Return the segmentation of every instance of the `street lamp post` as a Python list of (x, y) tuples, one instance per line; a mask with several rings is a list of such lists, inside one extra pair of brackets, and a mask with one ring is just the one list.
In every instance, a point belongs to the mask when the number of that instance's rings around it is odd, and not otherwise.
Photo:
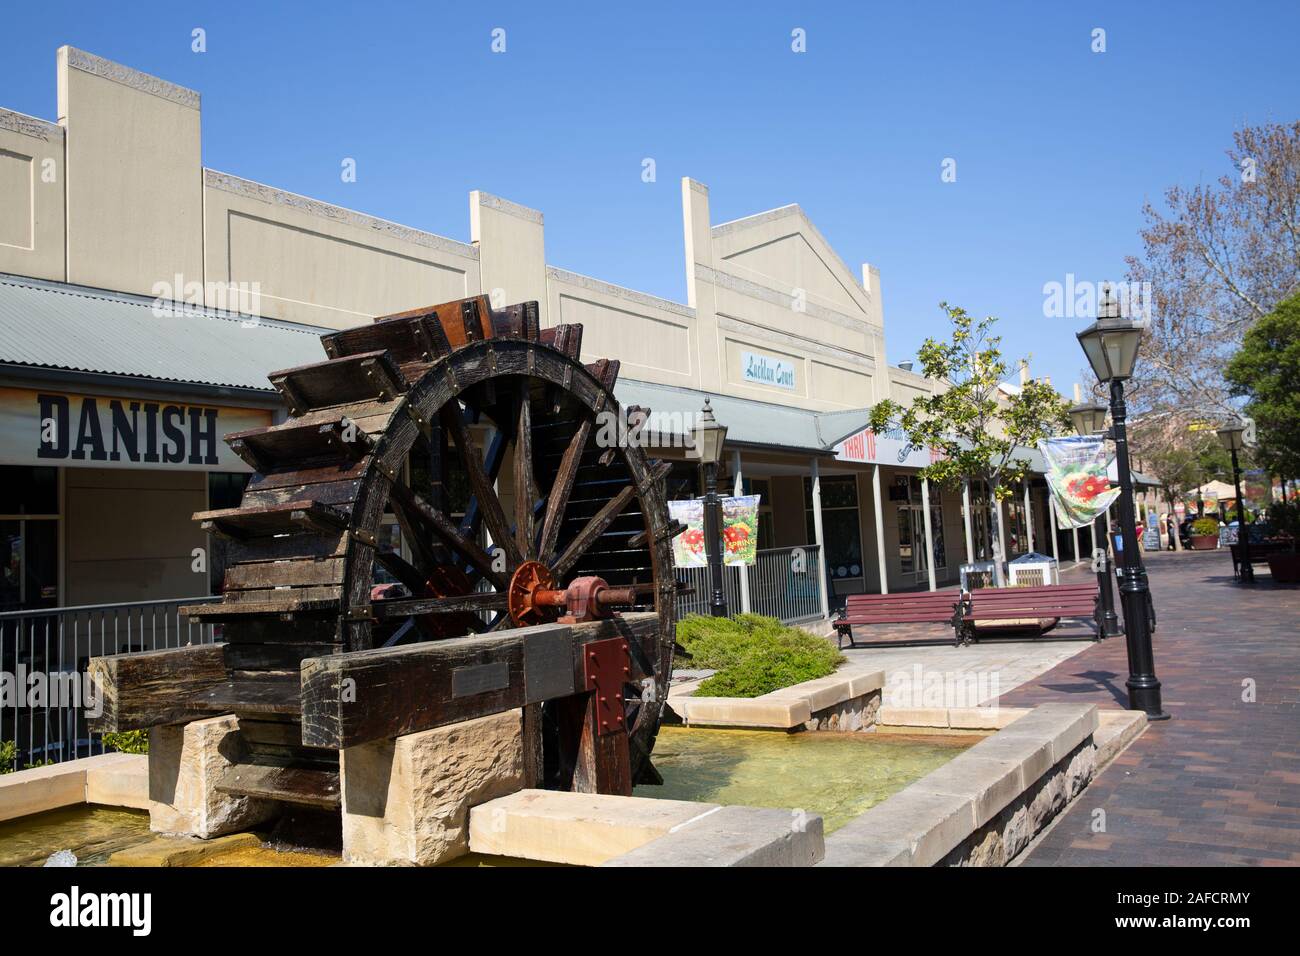
[(1225, 450), (1230, 452), (1233, 471), (1234, 489), (1237, 505), (1238, 527), (1238, 541), (1240, 548), (1240, 567), (1239, 578), (1242, 584), (1254, 584), (1253, 568), (1250, 559), (1249, 531), (1245, 518), (1245, 509), (1241, 491), (1241, 477), (1238, 454), (1244, 447), (1243, 437), (1245, 429), (1241, 423), (1237, 422), (1218, 429), (1216, 433)]
[[(1093, 522), (1094, 546), (1100, 541), (1102, 550), (1097, 576), (1103, 612), (1102, 631), (1106, 637), (1113, 637), (1119, 634), (1119, 623), (1115, 608), (1113, 567), (1109, 555), (1109, 528), (1105, 527), (1106, 517), (1103, 513)], [(1106, 406), (1094, 403), (1085, 403), (1073, 406), (1069, 412), (1076, 433), (1081, 436), (1094, 435), (1105, 431)], [(1098, 525), (1102, 528), (1098, 537)]]
[(721, 501), (717, 493), (717, 472), (723, 450), (727, 428), (716, 421), (707, 397), (694, 433), (694, 450), (699, 456), (705, 479), (704, 512), (704, 534), (711, 589), (710, 614), (716, 617), (726, 617), (728, 612), (724, 591), (723, 574)]
[(1139, 554), (1127, 439), (1123, 382), (1132, 375), (1142, 332), (1141, 324), (1120, 317), (1118, 305), (1107, 287), (1099, 308), (1098, 321), (1076, 335), (1099, 381), (1110, 385), (1110, 409), (1118, 475), (1121, 490), (1119, 511), (1123, 546), (1120, 587), (1130, 674), (1126, 682), (1129, 694), (1129, 709), (1145, 711), (1149, 721), (1169, 719), (1161, 705), (1160, 681), (1156, 678), (1148, 608), (1150, 600), (1149, 582)]

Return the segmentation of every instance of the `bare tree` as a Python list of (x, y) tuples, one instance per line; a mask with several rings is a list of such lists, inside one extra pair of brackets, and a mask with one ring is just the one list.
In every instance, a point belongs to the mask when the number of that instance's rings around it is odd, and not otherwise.
[(1244, 128), (1234, 134), (1234, 146), (1226, 152), (1232, 170), (1209, 184), (1168, 189), (1162, 209), (1149, 202), (1144, 208), (1143, 255), (1128, 258), (1129, 282), (1151, 283), (1153, 311), (1131, 397), (1137, 410), (1213, 418), (1235, 410), (1222, 372), (1228, 357), (1237, 349), (1246, 330), (1300, 287), (1300, 122)]

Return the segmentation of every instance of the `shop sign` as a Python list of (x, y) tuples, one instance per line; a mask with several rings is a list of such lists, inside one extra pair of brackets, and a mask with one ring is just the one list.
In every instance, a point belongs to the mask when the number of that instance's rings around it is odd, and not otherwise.
[(140, 468), (152, 469), (230, 471), (248, 472), (250, 468), (222, 441), (225, 434), (272, 424), (270, 411), (194, 404), (162, 397), (111, 397), (0, 387), (0, 463), (68, 467)]
[(937, 452), (925, 446), (914, 445), (906, 440), (906, 436), (900, 428), (893, 428), (880, 433), (867, 428), (849, 436), (834, 446), (836, 459), (842, 461), (891, 465), (919, 469), (928, 467), (941, 457)]
[(795, 369), (793, 363), (762, 354), (742, 351), (741, 358), (743, 377), (745, 381), (778, 387), (790, 390), (795, 390)]

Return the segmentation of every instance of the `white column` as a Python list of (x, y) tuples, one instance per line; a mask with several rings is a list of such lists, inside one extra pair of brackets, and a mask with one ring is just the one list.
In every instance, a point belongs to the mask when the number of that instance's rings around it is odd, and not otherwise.
[(811, 495), (813, 511), (815, 543), (819, 550), (818, 590), (821, 614), (823, 618), (830, 616), (826, 581), (827, 559), (824, 541), (820, 486), (820, 473), (818, 460), (814, 457), (811, 461)]
[(1058, 526), (1055, 503), (1049, 488), (1049, 494), (1048, 498), (1051, 552), (1053, 558), (1059, 562), (1058, 547)]
[(930, 507), (928, 478), (922, 480), (923, 521), (926, 541), (928, 578), (929, 590), (934, 592), (937, 588), (936, 581), (935, 558)]
[[(742, 565), (738, 567), (741, 609), (743, 613), (749, 613), (751, 609), (749, 579), (750, 569), (748, 565)], [(741, 459), (739, 449), (733, 449), (732, 458), (732, 467), (734, 474), (733, 495), (739, 498), (743, 493), (743, 485)]]
[(1074, 559), (1076, 563), (1080, 560), (1078, 535), (1078, 531), (1077, 527), (1072, 527), (1071, 530), (1073, 545)]
[(1024, 502), (1025, 525), (1026, 535), (1026, 552), (1033, 551), (1033, 530), (1032, 507), (1029, 480), (1024, 481), (1024, 492), (1023, 496)]
[(962, 485), (963, 505), (963, 520), (966, 548), (967, 562), (975, 561), (972, 527), (970, 484), (969, 480), (964, 480)]
[(883, 513), (881, 479), (881, 468), (878, 464), (873, 466), (872, 478), (874, 515), (877, 547), (878, 571), (881, 593), (888, 594), (885, 536), (883, 524)]

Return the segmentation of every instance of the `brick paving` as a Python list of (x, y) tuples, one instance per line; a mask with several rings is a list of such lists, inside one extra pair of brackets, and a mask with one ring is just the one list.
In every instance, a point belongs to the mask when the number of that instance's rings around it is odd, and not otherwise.
[[(1173, 719), (1155, 723), (1100, 775), (1027, 856), (1023, 865), (1300, 865), (1300, 586), (1273, 585), (1266, 567), (1257, 568), (1257, 586), (1250, 588), (1235, 585), (1227, 552), (1146, 555), (1159, 624), (1154, 643), (1157, 676), (1162, 680), (1163, 704)], [(1122, 636), (1095, 644), (1002, 695), (1001, 702), (1011, 706), (1066, 699), (1119, 708), (1126, 706), (1127, 651)], [(1105, 832), (1092, 832), (1097, 808), (1105, 810)], [(1254, 681), (1255, 702), (1243, 701), (1246, 681)]]

